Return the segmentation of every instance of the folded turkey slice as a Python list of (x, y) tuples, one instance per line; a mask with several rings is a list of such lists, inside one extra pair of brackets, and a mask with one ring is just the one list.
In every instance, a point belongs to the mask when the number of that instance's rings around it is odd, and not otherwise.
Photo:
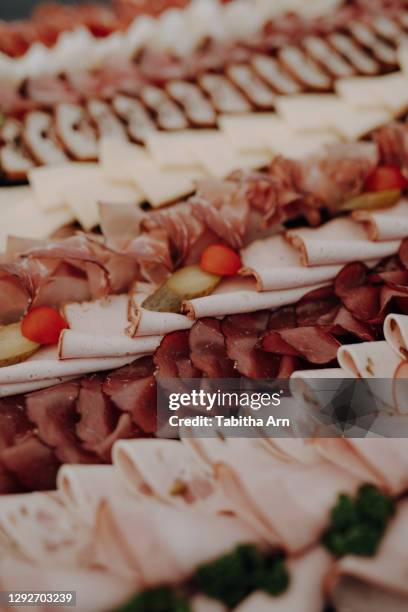
[(4, 384), (0, 385), (0, 398), (23, 394), (39, 390), (48, 388), (68, 381), (74, 377), (68, 376), (66, 377), (51, 378), (40, 380), (33, 380), (33, 381)]
[(216, 512), (225, 508), (225, 504), (219, 487), (213, 478), (210, 467), (205, 466), (196, 459), (188, 447), (175, 440), (141, 440), (119, 441), (115, 445), (113, 451), (113, 461), (118, 471), (127, 485), (128, 490), (135, 494), (153, 496), (157, 499), (177, 506), (196, 505), (205, 506), (208, 510)]
[(315, 548), (301, 557), (288, 560), (287, 567), (290, 574), (290, 588), (283, 594), (273, 598), (264, 593), (256, 592), (250, 596), (236, 608), (234, 612), (267, 612), (271, 610), (275, 612), (293, 612), (297, 610), (304, 612), (316, 612), (324, 608), (325, 600), (321, 585), (333, 562), (332, 557), (321, 548)]
[(66, 508), (76, 516), (79, 521), (93, 527), (95, 519), (96, 512), (100, 502), (107, 496), (117, 496), (125, 500), (129, 495), (126, 489), (125, 482), (121, 476), (120, 471), (113, 466), (101, 465), (73, 465), (65, 464), (60, 469), (58, 473), (57, 482), (58, 493)]
[(306, 465), (289, 463), (271, 459), (271, 454), (264, 451), (264, 454), (252, 455), (250, 461), (241, 453), (232, 453), (216, 466), (216, 473), (222, 484), (226, 494), (238, 515), (254, 527), (272, 545), (278, 544), (291, 553), (298, 553), (318, 540), (326, 524), (330, 510), (335, 503), (339, 491), (352, 493), (358, 485), (358, 480), (343, 470), (324, 462)]
[(230, 551), (242, 543), (260, 543), (260, 539), (252, 528), (233, 516), (211, 515), (195, 508), (176, 508), (154, 500), (146, 500), (129, 504), (118, 498), (111, 498), (108, 502), (102, 503), (98, 513), (95, 529), (95, 538), (98, 548), (98, 559), (108, 565), (112, 571), (126, 577), (140, 576), (145, 586), (156, 586), (165, 583), (178, 583), (190, 577), (195, 568), (201, 564), (215, 559), (222, 554)]
[(362, 223), (366, 229), (368, 237), (372, 240), (381, 241), (387, 241), (400, 240), (406, 237), (408, 233), (408, 201), (404, 199), (400, 201), (397, 205), (389, 209), (374, 211), (354, 211), (352, 214), (353, 219)]
[(400, 612), (407, 609), (408, 603), (408, 584), (406, 579), (408, 570), (408, 559), (406, 553), (406, 543), (408, 536), (408, 505), (406, 501), (399, 504), (396, 516), (388, 527), (384, 538), (376, 555), (371, 558), (365, 558), (354, 556), (347, 556), (338, 561), (333, 567), (326, 580), (326, 588), (337, 610), (341, 612), (379, 612), (385, 610)]
[(408, 359), (408, 316), (391, 313), (386, 317), (384, 324), (384, 332), (385, 338), (389, 345), (395, 352), (397, 355), (406, 360)]
[(110, 358), (97, 358), (64, 360), (59, 360), (56, 347), (42, 348), (26, 361), (15, 365), (4, 367), (0, 369), (0, 386), (17, 383), (24, 383), (34, 381), (40, 381), (64, 377), (74, 376), (101, 371), (118, 368), (128, 364), (134, 360), (134, 356)]
[(247, 313), (265, 309), (278, 308), (282, 306), (296, 302), (309, 292), (317, 289), (320, 285), (312, 285), (308, 287), (300, 287), (276, 291), (265, 291), (261, 292), (257, 291), (255, 283), (251, 279), (240, 278), (222, 281), (212, 294), (208, 296), (194, 299), (185, 302), (183, 308), (188, 317), (192, 319), (211, 316), (222, 316), (234, 314)]
[(283, 236), (278, 235), (262, 240), (257, 240), (241, 251), (241, 258), (243, 267), (240, 273), (245, 276), (255, 276), (258, 291), (267, 291), (305, 287), (333, 279), (341, 269), (340, 265), (308, 267), (304, 266), (299, 251), (292, 246)]
[(137, 356), (153, 354), (156, 349), (162, 340), (162, 336), (147, 336), (135, 338), (130, 338), (124, 334), (106, 335), (102, 335), (98, 333), (79, 332), (70, 330), (64, 330), (61, 334), (59, 342), (58, 353), (60, 359), (65, 360), (90, 358), (121, 358), (129, 356)]
[[(0, 563), (0, 586), (3, 590), (12, 589), (16, 591), (49, 592), (59, 591), (64, 592), (70, 591), (75, 592), (75, 603), (74, 607), (82, 612), (103, 612), (114, 609), (132, 596), (140, 586), (135, 579), (129, 581), (114, 575), (103, 569), (90, 569), (80, 566), (72, 568), (51, 566), (43, 567), (9, 557), (4, 559)], [(28, 608), (39, 612), (51, 612), (59, 610), (62, 604), (46, 604)]]
[(338, 264), (344, 264), (355, 261), (364, 261), (386, 257), (394, 254), (399, 250), (400, 240), (391, 240), (380, 242), (374, 242), (369, 239), (363, 227), (358, 223), (348, 218), (337, 218), (318, 228), (302, 228), (287, 231), (286, 237), (293, 246), (299, 250), (304, 264), (310, 266), (324, 266)]

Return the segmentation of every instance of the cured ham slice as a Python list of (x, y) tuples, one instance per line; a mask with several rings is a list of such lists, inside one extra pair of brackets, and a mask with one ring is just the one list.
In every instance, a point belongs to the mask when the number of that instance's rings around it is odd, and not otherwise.
[(59, 471), (57, 481), (57, 486), (59, 495), (65, 506), (77, 519), (92, 527), (94, 523), (97, 509), (101, 500), (111, 496), (115, 497), (126, 498), (126, 487), (117, 470), (113, 466), (95, 465), (63, 465)]
[(366, 559), (357, 557), (347, 556), (336, 563), (330, 572), (326, 581), (326, 586), (337, 609), (342, 612), (346, 610), (362, 612), (388, 610), (401, 612), (406, 608), (408, 601), (408, 590), (406, 581), (407, 565), (404, 542), (407, 536), (408, 516), (408, 507), (406, 502), (401, 502), (398, 507), (397, 513), (392, 522), (388, 527), (385, 536), (375, 557)]
[(401, 360), (401, 359), (384, 340), (380, 342), (369, 342), (358, 344), (343, 346), (339, 349), (337, 358), (340, 366), (346, 371), (356, 377), (365, 378), (392, 378)]
[(127, 312), (129, 299), (127, 294), (112, 296), (103, 299), (90, 302), (74, 303), (68, 304), (63, 307), (63, 313), (70, 329), (76, 332), (80, 332), (98, 334), (122, 334), (126, 329), (128, 322)]
[(210, 469), (205, 468), (195, 460), (187, 446), (172, 440), (139, 440), (137, 441), (122, 441), (115, 444), (113, 460), (116, 466), (126, 481), (128, 490), (134, 493), (151, 496), (163, 502), (178, 506), (212, 504), (217, 486), (212, 477)]
[[(294, 466), (277, 460), (273, 462), (270, 454), (251, 459), (250, 465), (246, 458), (235, 453), (216, 466), (216, 474), (220, 480), (226, 494), (238, 515), (248, 522), (272, 545), (280, 545), (289, 552), (294, 553), (300, 552), (318, 540), (327, 523), (328, 515), (336, 500), (339, 491), (353, 492), (358, 485), (358, 479), (327, 463)], [(299, 494), (304, 489), (310, 493), (306, 495)]]
[(86, 116), (85, 112), (80, 106), (71, 104), (61, 104), (56, 107), (55, 114), (55, 125), (58, 136), (68, 152), (78, 161), (87, 161), (97, 159), (98, 155), (96, 136)]
[(290, 587), (284, 594), (277, 597), (272, 597), (258, 592), (253, 594), (236, 608), (234, 612), (267, 612), (271, 610), (278, 612), (293, 612), (298, 609), (304, 612), (316, 612), (324, 608), (325, 598), (321, 585), (333, 562), (329, 554), (321, 548), (316, 548), (297, 559), (291, 559), (286, 562), (290, 576)]
[(371, 240), (385, 241), (398, 240), (402, 239), (408, 235), (408, 201), (403, 200), (389, 210), (368, 212), (370, 211), (354, 211), (352, 215), (353, 219), (362, 223), (367, 231), (367, 234)]
[(162, 335), (179, 330), (188, 329), (194, 324), (186, 316), (173, 313), (161, 313), (144, 309), (140, 304), (138, 299), (132, 296), (129, 302), (129, 325), (126, 332), (133, 337)]
[(290, 243), (300, 251), (303, 264), (309, 266), (324, 266), (338, 264), (343, 264), (354, 261), (364, 261), (378, 259), (395, 254), (399, 250), (400, 241), (393, 241), (373, 242), (369, 240), (363, 227), (347, 218), (340, 218), (329, 222), (319, 228), (314, 229), (304, 228), (288, 231), (286, 235)]
[[(135, 579), (128, 581), (113, 575), (107, 571), (98, 569), (89, 569), (78, 566), (73, 568), (48, 566), (44, 567), (27, 563), (10, 557), (0, 563), (0, 583), (3, 589), (7, 588), (19, 591), (29, 589), (33, 592), (51, 592), (57, 589), (62, 592), (71, 591), (76, 593), (76, 602), (75, 606), (83, 612), (103, 612), (108, 609), (113, 609), (131, 597), (140, 586)], [(62, 604), (40, 604), (26, 609), (41, 612), (56, 612)]]
[(268, 291), (258, 292), (253, 283), (249, 279), (235, 280), (234, 281), (221, 283), (217, 289), (209, 296), (195, 299), (185, 302), (183, 309), (189, 318), (194, 319), (213, 316), (217, 317), (235, 314), (254, 312), (258, 310), (277, 308), (297, 301), (310, 291), (315, 290), (316, 286), (305, 287), (276, 291)]
[(281, 236), (275, 236), (262, 240), (256, 241), (241, 251), (241, 259), (244, 267), (240, 272), (243, 276), (255, 276), (258, 291), (266, 291), (286, 289), (313, 285), (333, 279), (340, 270), (341, 266), (332, 266), (304, 267), (299, 252), (295, 249)]
[(60, 359), (64, 360), (94, 358), (120, 358), (133, 355), (143, 355), (152, 354), (161, 342), (162, 336), (147, 336), (139, 338), (130, 338), (124, 334), (120, 335), (104, 335), (68, 330), (64, 330), (61, 335), (59, 343), (58, 354)]
[(408, 359), (408, 316), (396, 314), (389, 314), (384, 323), (384, 336), (389, 345), (395, 352), (399, 356), (404, 359)]
[(0, 373), (0, 384), (3, 385), (15, 383), (25, 383), (29, 381), (37, 381), (59, 377), (77, 376), (82, 374), (119, 368), (130, 363), (135, 357), (79, 359), (64, 361), (58, 360), (56, 348), (50, 348), (40, 349), (35, 355), (24, 362), (14, 365), (1, 368)]
[(49, 165), (63, 163), (68, 161), (68, 157), (59, 145), (55, 136), (52, 117), (47, 113), (37, 111), (33, 111), (26, 116), (22, 135), (26, 146), (36, 161), (40, 164)]
[(194, 508), (175, 508), (156, 501), (147, 500), (130, 504), (117, 499), (112, 499), (107, 503), (102, 504), (97, 517), (95, 536), (98, 542), (99, 556), (114, 572), (124, 576), (140, 576), (146, 586), (156, 586), (166, 583), (177, 583), (187, 579), (198, 565), (215, 559), (220, 555), (234, 549), (239, 543), (259, 543), (260, 539), (253, 530), (235, 517), (208, 514)]
[(221, 113), (243, 113), (251, 111), (251, 105), (239, 91), (224, 76), (210, 73), (207, 73), (199, 77), (199, 84), (209, 96), (215, 109)]

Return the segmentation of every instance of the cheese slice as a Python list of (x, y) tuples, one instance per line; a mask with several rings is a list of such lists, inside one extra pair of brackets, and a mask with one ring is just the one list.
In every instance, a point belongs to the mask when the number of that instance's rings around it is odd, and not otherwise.
[(192, 150), (189, 145), (195, 139), (199, 139), (200, 133), (196, 130), (185, 130), (173, 133), (165, 132), (152, 132), (146, 136), (146, 145), (149, 153), (158, 166), (172, 168), (181, 168), (196, 167), (198, 162), (194, 155), (192, 154)]
[(337, 81), (336, 85), (336, 89), (338, 93), (347, 103), (358, 108), (365, 108), (384, 109), (390, 112), (395, 116), (399, 115), (406, 111), (408, 107), (408, 77), (402, 72), (398, 72), (387, 75), (375, 77), (362, 77), (350, 79), (342, 79)]
[(241, 152), (265, 152), (265, 143), (270, 136), (273, 135), (277, 125), (283, 125), (283, 123), (276, 113), (251, 113), (242, 115), (221, 115), (218, 120), (221, 131), (234, 148)]
[(333, 131), (328, 130), (314, 131), (310, 131), (296, 132), (292, 133), (288, 132), (284, 137), (276, 137), (270, 141), (270, 149), (274, 154), (278, 154), (293, 159), (299, 159), (318, 152), (323, 146), (340, 140), (340, 136)]
[(113, 140), (103, 140), (100, 146), (100, 159), (104, 175), (117, 182), (131, 184), (137, 187), (143, 195), (143, 199), (147, 200), (153, 207), (158, 207), (188, 195), (194, 191), (196, 181), (203, 177), (203, 172), (198, 168), (161, 168), (155, 163), (150, 155), (140, 146)]
[(43, 210), (50, 210), (63, 206), (65, 202), (66, 189), (73, 185), (80, 182), (93, 181), (98, 174), (98, 164), (84, 162), (77, 163), (73, 162), (71, 163), (61, 164), (54, 166), (45, 166), (33, 169), (29, 172), (28, 177), (31, 186), (33, 190), (35, 200), (38, 206)]
[(13, 188), (7, 188), (0, 191), (0, 212), (1, 216), (0, 235), (0, 253), (6, 250), (8, 236), (16, 236), (24, 238), (42, 239), (47, 237), (61, 227), (74, 221), (75, 217), (69, 208), (65, 207), (56, 208), (50, 211), (43, 211), (37, 207), (33, 197), (28, 192), (27, 188), (23, 188), (25, 194), (17, 200), (13, 201), (11, 206), (3, 207), (1, 201), (6, 192), (10, 192), (11, 199), (14, 200)]

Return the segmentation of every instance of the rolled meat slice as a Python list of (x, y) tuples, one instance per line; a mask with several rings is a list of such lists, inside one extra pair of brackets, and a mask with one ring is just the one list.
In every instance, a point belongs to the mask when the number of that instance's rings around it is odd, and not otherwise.
[(277, 597), (272, 597), (258, 591), (249, 597), (235, 609), (235, 612), (276, 612), (293, 612), (297, 610), (304, 612), (317, 612), (324, 609), (325, 598), (322, 586), (322, 582), (333, 563), (332, 557), (322, 548), (316, 548), (298, 558), (287, 560), (287, 566), (290, 577), (290, 586), (285, 593)]
[(338, 53), (334, 49), (330, 47), (324, 39), (317, 36), (308, 36), (303, 41), (304, 48), (314, 61), (321, 65), (335, 78), (341, 78), (350, 77), (355, 74), (354, 68)]
[(124, 482), (119, 473), (113, 466), (99, 465), (70, 465), (66, 464), (60, 468), (57, 479), (57, 486), (59, 495), (65, 506), (79, 521), (93, 527), (98, 506), (102, 499), (112, 496), (117, 496), (124, 499), (128, 496)]
[(60, 495), (56, 493), (30, 493), (26, 494), (5, 496), (0, 499), (1, 516), (0, 521), (0, 548), (5, 552), (17, 554), (22, 558), (33, 563), (53, 565), (58, 564), (64, 566), (75, 565), (80, 557), (86, 550), (90, 540), (90, 534), (87, 528), (79, 523), (67, 510)]
[[(114, 609), (133, 595), (140, 586), (135, 579), (128, 581), (113, 575), (107, 571), (99, 569), (90, 569), (79, 566), (71, 568), (36, 565), (9, 557), (0, 562), (0, 584), (2, 589), (12, 589), (16, 591), (47, 592), (59, 591), (63, 592), (70, 591), (75, 592), (75, 607), (82, 612), (103, 612)], [(58, 612), (62, 603), (31, 606), (25, 609), (41, 612)]]
[(81, 332), (99, 334), (121, 334), (125, 332), (128, 322), (127, 316), (128, 302), (128, 294), (122, 294), (124, 295), (110, 296), (104, 299), (88, 302), (66, 304), (63, 308), (63, 313), (70, 329), (76, 332)]
[(33, 111), (26, 116), (22, 135), (24, 143), (38, 164), (45, 165), (49, 165), (63, 163), (68, 161), (68, 157), (60, 146), (55, 136), (55, 132), (53, 124), (53, 119), (50, 114), (38, 111)]
[(194, 508), (176, 508), (151, 500), (130, 504), (118, 499), (112, 499), (100, 506), (96, 523), (95, 536), (98, 546), (98, 558), (115, 572), (125, 577), (140, 576), (144, 584), (149, 587), (157, 586), (166, 583), (178, 583), (190, 577), (196, 567), (234, 549), (238, 544), (249, 543), (261, 543), (260, 539), (254, 531), (244, 523), (232, 516), (211, 515)]
[(371, 52), (377, 60), (384, 64), (391, 66), (397, 65), (397, 54), (395, 49), (378, 36), (375, 33), (369, 26), (359, 21), (353, 21), (347, 26), (351, 34), (356, 41)]
[(396, 253), (400, 245), (400, 241), (371, 242), (362, 226), (348, 218), (340, 218), (331, 221), (318, 228), (305, 228), (290, 230), (286, 233), (286, 237), (292, 245), (300, 251), (303, 264), (310, 266), (322, 266), (347, 263), (355, 261), (367, 261), (387, 257)]
[(387, 529), (385, 536), (375, 557), (367, 558), (347, 556), (337, 562), (333, 567), (326, 580), (326, 589), (334, 605), (339, 612), (380, 612), (384, 610), (395, 612), (402, 612), (408, 608), (408, 587), (406, 578), (408, 569), (405, 543), (408, 536), (408, 503), (404, 501), (399, 504), (396, 515)]
[(387, 316), (384, 323), (384, 336), (389, 345), (395, 352), (398, 356), (406, 360), (408, 359), (408, 316), (392, 313)]
[(84, 110), (81, 106), (72, 104), (59, 104), (55, 110), (55, 126), (57, 134), (62, 143), (75, 160), (84, 161), (95, 160), (98, 156), (98, 152), (96, 136), (94, 131)]
[(354, 211), (351, 216), (354, 220), (362, 223), (370, 240), (384, 241), (399, 240), (405, 238), (408, 234), (408, 201), (404, 199), (400, 201), (397, 205), (388, 210), (378, 211)]
[(376, 60), (362, 49), (352, 38), (340, 33), (334, 33), (329, 35), (327, 39), (330, 45), (347, 59), (356, 69), (360, 74), (367, 75), (374, 75), (380, 73), (380, 66)]
[(141, 98), (146, 107), (155, 113), (158, 126), (165, 130), (177, 130), (186, 129), (188, 126), (188, 122), (185, 116), (181, 110), (169, 97), (165, 91), (157, 87), (150, 85), (144, 87), (141, 91)]
[(113, 107), (117, 115), (126, 122), (129, 135), (134, 141), (141, 143), (145, 141), (146, 134), (157, 129), (156, 128), (155, 124), (148, 112), (141, 102), (135, 99), (122, 95), (116, 95), (112, 102)]
[(294, 46), (285, 46), (279, 53), (279, 59), (281, 63), (285, 68), (300, 84), (309, 89), (320, 91), (325, 91), (331, 89), (332, 78), (326, 73), (312, 60), (305, 55), (302, 50)]
[(129, 322), (127, 333), (132, 337), (156, 335), (163, 335), (174, 331), (192, 328), (193, 322), (184, 315), (173, 313), (157, 312), (144, 309), (140, 304), (140, 296), (131, 295), (129, 299), (129, 306), (128, 310)]
[(278, 93), (284, 95), (293, 95), (301, 92), (303, 88), (301, 86), (297, 81), (293, 79), (289, 73), (285, 71), (277, 60), (267, 55), (254, 55), (251, 61), (252, 65), (257, 73)]
[(195, 125), (202, 127), (211, 127), (215, 125), (217, 121), (217, 116), (215, 110), (199, 88), (192, 83), (181, 81), (169, 81), (166, 86), (167, 91), (174, 100), (183, 106), (184, 110), (189, 121)]
[(320, 285), (290, 289), (278, 291), (268, 291), (258, 292), (253, 283), (248, 279), (234, 280), (235, 281), (221, 283), (217, 289), (210, 296), (193, 299), (184, 303), (183, 309), (189, 318), (194, 319), (214, 316), (216, 317), (236, 314), (253, 312), (264, 309), (275, 308), (296, 302), (309, 292), (317, 289)]
[(272, 545), (280, 545), (290, 553), (298, 553), (318, 540), (327, 523), (330, 510), (334, 505), (340, 492), (354, 492), (359, 483), (358, 479), (337, 467), (325, 462), (307, 465), (285, 463), (277, 460), (273, 462), (270, 454), (251, 458), (251, 462), (241, 454), (233, 454), (228, 459), (228, 464), (225, 457), (216, 467), (216, 473), (237, 515), (250, 524)]
[(199, 77), (199, 83), (202, 88), (209, 96), (215, 109), (221, 113), (245, 113), (251, 111), (251, 104), (245, 98), (228, 79), (221, 75), (211, 73), (207, 73)]
[(206, 502), (215, 494), (217, 486), (211, 474), (211, 470), (196, 461), (189, 448), (178, 441), (170, 440), (135, 440), (133, 441), (119, 441), (115, 446), (113, 452), (113, 461), (130, 491), (134, 493), (153, 496), (158, 500), (178, 506), (195, 505), (201, 502)]
[(262, 240), (257, 240), (241, 251), (241, 258), (243, 265), (240, 274), (244, 276), (255, 276), (258, 291), (266, 291), (288, 289), (300, 287), (305, 287), (332, 280), (341, 269), (341, 265), (308, 267), (303, 265), (300, 253), (287, 242), (282, 236), (278, 235)]
[(60, 360), (104, 358), (120, 358), (130, 356), (139, 356), (153, 354), (156, 349), (162, 340), (162, 336), (148, 336), (137, 338), (130, 338), (124, 334), (120, 335), (103, 335), (96, 333), (79, 332), (70, 330), (64, 330), (61, 334), (59, 342), (58, 355)]
[(127, 133), (125, 127), (118, 117), (116, 117), (111, 108), (106, 102), (97, 99), (93, 99), (87, 102), (87, 109), (90, 116), (96, 125), (98, 132), (99, 138), (113, 138), (127, 141), (128, 139)]
[(58, 360), (56, 347), (39, 349), (34, 355), (24, 362), (15, 365), (4, 367), (0, 369), (0, 385), (6, 385), (16, 383), (24, 383), (34, 381), (40, 381), (62, 377), (77, 376), (82, 374), (119, 368), (134, 361), (134, 356), (113, 358), (74, 359), (67, 361)]
[(273, 108), (274, 105), (275, 95), (267, 85), (262, 81), (254, 70), (249, 65), (241, 64), (233, 64), (227, 68), (226, 73), (232, 82), (239, 88), (255, 107), (266, 110)]
[(340, 348), (337, 356), (339, 364), (343, 370), (358, 378), (393, 378), (396, 370), (401, 361), (400, 357), (398, 357), (386, 341), (380, 341), (378, 342), (367, 342), (359, 344), (345, 345)]

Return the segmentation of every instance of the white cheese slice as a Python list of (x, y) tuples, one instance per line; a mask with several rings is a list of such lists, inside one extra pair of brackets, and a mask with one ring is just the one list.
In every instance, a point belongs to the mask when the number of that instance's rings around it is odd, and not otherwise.
[(336, 90), (342, 98), (353, 106), (365, 108), (383, 108), (396, 115), (403, 113), (408, 107), (408, 78), (403, 72), (399, 72), (383, 76), (375, 77), (362, 77), (350, 79), (342, 79), (336, 82)]
[[(21, 188), (25, 191), (20, 191), (13, 194), (14, 188), (5, 188), (0, 191), (0, 212), (1, 216), (0, 237), (0, 253), (5, 250), (8, 236), (15, 236), (26, 238), (40, 239), (45, 238), (61, 227), (74, 221), (76, 219), (68, 207), (62, 207), (46, 212), (41, 210), (37, 207), (29, 188)], [(2, 205), (3, 197), (10, 204), (6, 207)]]
[(252, 113), (241, 115), (221, 115), (218, 119), (219, 126), (221, 131), (234, 147), (241, 152), (261, 152), (265, 150), (265, 139), (270, 130), (273, 129), (277, 122), (282, 122), (276, 113)]
[(213, 176), (221, 178), (225, 177), (233, 171), (243, 166), (243, 161), (239, 154), (226, 137), (220, 132), (208, 130), (200, 133), (199, 138), (195, 139), (190, 142), (189, 147), (202, 168), (208, 173)]
[(62, 164), (54, 166), (45, 166), (32, 169), (28, 174), (28, 179), (33, 190), (36, 203), (42, 210), (49, 210), (60, 207), (64, 205), (67, 186), (74, 185), (79, 182), (93, 181), (98, 175), (98, 164), (83, 162), (78, 163), (72, 162), (73, 163)]
[(323, 146), (340, 140), (340, 137), (333, 131), (323, 130), (314, 132), (293, 132), (287, 131), (285, 135), (280, 137), (278, 134), (270, 141), (270, 149), (273, 153), (282, 155), (291, 159), (299, 159), (318, 152)]
[(165, 132), (153, 132), (147, 135), (145, 144), (153, 160), (159, 167), (180, 168), (196, 167), (198, 163), (189, 145), (195, 139), (199, 139), (200, 133), (196, 130), (185, 130), (173, 133)]
[(187, 168), (183, 169), (177, 168), (160, 168), (142, 147), (128, 143), (114, 140), (110, 141), (103, 141), (100, 148), (102, 168), (105, 176), (114, 177), (118, 181), (134, 185), (139, 189), (145, 199), (155, 208), (186, 196), (194, 191), (196, 181), (203, 177), (203, 172), (198, 168)]

